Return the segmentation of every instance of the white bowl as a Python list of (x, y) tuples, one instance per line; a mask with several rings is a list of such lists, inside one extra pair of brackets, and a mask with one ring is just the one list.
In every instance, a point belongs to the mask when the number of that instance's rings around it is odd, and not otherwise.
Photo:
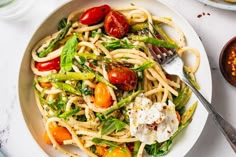
[[(171, 17), (183, 31), (185, 34), (188, 45), (189, 46), (197, 48), (200, 52), (201, 56), (201, 64), (197, 73), (196, 72), (196, 77), (198, 82), (201, 87), (201, 91), (204, 96), (210, 101), (211, 100), (212, 86), (211, 72), (210, 71), (209, 64), (206, 53), (200, 40), (198, 36), (187, 21), (180, 15), (172, 9), (166, 5), (158, 1), (152, 0), (133, 1), (127, 0), (124, 1), (120, 0), (93, 0), (87, 1), (79, 0), (75, 0), (77, 1), (72, 1), (64, 5), (49, 16), (41, 25), (34, 34), (30, 41), (23, 57), (20, 70), (18, 86), (19, 86), (19, 100), (21, 107), (23, 116), (28, 127), (33, 137), (43, 151), (42, 150), (42, 155), (46, 153), (47, 155), (52, 156), (63, 156), (62, 154), (43, 142), (43, 134), (45, 129), (43, 125), (42, 118), (38, 109), (35, 101), (33, 89), (33, 74), (30, 69), (31, 55), (31, 51), (33, 47), (39, 40), (48, 35), (56, 31), (58, 22), (61, 19), (67, 16), (71, 11), (76, 10), (80, 8), (95, 6), (100, 5), (105, 3), (109, 4), (114, 7), (123, 6), (127, 6), (133, 3), (137, 5), (145, 8), (151, 11), (154, 15), (159, 16), (164, 16)], [(170, 157), (180, 157), (185, 155), (193, 146), (199, 137), (205, 125), (208, 116), (207, 112), (200, 102), (195, 113), (192, 121), (188, 127), (182, 132), (178, 136), (174, 141), (170, 152), (165, 156)], [(192, 96), (190, 100), (189, 104), (196, 100), (196, 96)]]

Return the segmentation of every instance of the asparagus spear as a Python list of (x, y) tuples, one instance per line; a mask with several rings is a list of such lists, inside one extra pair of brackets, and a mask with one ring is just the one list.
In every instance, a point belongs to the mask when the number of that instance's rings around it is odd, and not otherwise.
[(191, 96), (192, 93), (188, 86), (186, 86), (179, 92), (178, 96), (173, 100), (175, 101), (173, 101), (177, 109), (179, 109), (186, 104)]
[(43, 82), (58, 81), (73, 80), (84, 80), (93, 79), (95, 77), (94, 73), (88, 72), (89, 73), (73, 72), (68, 72), (66, 73), (62, 73), (52, 74), (47, 76), (39, 77), (38, 80), (39, 82)]
[(46, 55), (51, 52), (58, 44), (63, 38), (64, 40), (64, 38), (72, 25), (72, 24), (70, 21), (61, 31), (56, 38), (51, 41), (46, 49), (38, 53), (40, 54), (37, 56), (42, 57), (48, 56)]
[(132, 35), (129, 36), (132, 40), (141, 41), (145, 43), (148, 43), (159, 47), (172, 48), (170, 49), (177, 48), (179, 47), (175, 44), (169, 43), (170, 42), (165, 42), (165, 41), (150, 37), (146, 36)]
[(196, 109), (198, 102), (197, 100), (189, 109), (184, 112), (181, 118), (181, 124), (185, 124), (186, 123), (192, 118), (193, 114)]
[(72, 93), (72, 94), (81, 95), (80, 91), (76, 90), (72, 85), (65, 83), (60, 82), (59, 82), (52, 83), (53, 86), (64, 91)]
[(104, 112), (105, 117), (106, 116), (110, 114), (116, 110), (117, 110), (127, 105), (137, 96), (143, 91), (140, 90), (138, 91), (137, 91), (133, 93), (127, 97), (121, 100), (116, 104), (114, 105)]

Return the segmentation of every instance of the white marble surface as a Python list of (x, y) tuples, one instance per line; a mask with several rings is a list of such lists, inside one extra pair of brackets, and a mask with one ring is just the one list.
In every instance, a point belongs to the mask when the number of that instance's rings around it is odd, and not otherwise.
[[(1, 53), (0, 62), (0, 141), (0, 149), (6, 157), (12, 157), (21, 156), (30, 157), (34, 156), (41, 157), (41, 150), (34, 141), (25, 124), (22, 116), (20, 106), (17, 100), (17, 89), (18, 71), (23, 53), (33, 33), (42, 20), (51, 12), (68, 0), (37, 0), (32, 8), (31, 12), (32, 16), (27, 18), (25, 21), (5, 21), (0, 19), (0, 48)], [(236, 88), (228, 84), (224, 79), (220, 72), (218, 64), (220, 51), (225, 43), (231, 38), (236, 35), (236, 12), (222, 10), (205, 5), (195, 0), (164, 0), (168, 3), (187, 19), (201, 38), (209, 58), (213, 80), (213, 94), (212, 103), (216, 110), (236, 128), (236, 96), (235, 98)], [(198, 141), (186, 156), (187, 157), (223, 157), (221, 156), (230, 157), (236, 156), (224, 137), (211, 119), (208, 119), (206, 126)], [(198, 15), (204, 13), (210, 13), (210, 15), (197, 18)]]

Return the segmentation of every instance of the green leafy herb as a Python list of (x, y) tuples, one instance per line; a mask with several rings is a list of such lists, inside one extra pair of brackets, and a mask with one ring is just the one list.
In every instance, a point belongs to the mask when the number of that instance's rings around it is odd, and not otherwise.
[(92, 36), (93, 38), (97, 35), (100, 36), (104, 35), (100, 32), (94, 31), (92, 31)]
[(131, 69), (137, 71), (142, 71), (151, 67), (155, 64), (154, 63), (153, 61), (146, 61), (141, 65), (137, 67)]
[(102, 122), (106, 121), (106, 117), (101, 113), (96, 112), (95, 114), (97, 118), (98, 117), (101, 122)]
[(81, 85), (79, 88), (80, 92), (85, 95), (87, 96), (88, 95), (93, 95), (93, 90), (91, 90), (83, 81)]
[(96, 144), (104, 144), (110, 146), (112, 148), (118, 148), (125, 152), (126, 152), (126, 149), (125, 148), (120, 146), (118, 143), (109, 141), (108, 140), (104, 140), (99, 138), (93, 138), (92, 141), (93, 142)]
[(73, 63), (73, 59), (75, 54), (78, 42), (77, 39), (77, 35), (75, 34), (65, 43), (65, 47), (64, 45), (60, 59), (60, 66), (62, 71), (65, 72), (69, 72), (72, 68)]
[(86, 59), (86, 58), (82, 56), (79, 56), (79, 64), (83, 65), (84, 63), (85, 65)]
[(95, 154), (96, 152), (96, 147), (97, 146), (93, 145), (90, 147), (90, 151)]
[(85, 115), (78, 115), (76, 118), (76, 120), (83, 122), (86, 122), (87, 119)]
[(103, 135), (114, 131), (117, 132), (125, 128), (126, 124), (118, 119), (114, 118), (111, 118), (107, 119), (102, 127), (101, 131), (101, 135)]
[(146, 145), (145, 148), (146, 152), (150, 155), (154, 157), (162, 156), (168, 153), (172, 143), (172, 141), (170, 138), (169, 140), (163, 143), (159, 143), (157, 142), (154, 144), (150, 145)]
[(67, 22), (67, 18), (62, 18), (59, 22), (58, 27), (58, 31), (66, 27)]
[(67, 118), (77, 114), (81, 109), (82, 108), (77, 107), (79, 108), (73, 109), (75, 110), (70, 110), (65, 112), (58, 116), (61, 118), (66, 119), (67, 119)]
[(39, 52), (38, 56), (40, 57), (44, 57), (48, 55), (47, 54), (51, 52), (59, 43), (62, 39), (64, 39), (67, 33), (72, 25), (72, 23), (70, 22), (65, 26), (67, 27), (63, 28), (56, 38), (51, 41), (46, 49), (40, 52)]

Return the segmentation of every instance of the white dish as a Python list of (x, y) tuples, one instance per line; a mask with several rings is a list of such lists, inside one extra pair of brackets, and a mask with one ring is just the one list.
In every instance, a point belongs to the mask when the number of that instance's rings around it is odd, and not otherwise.
[(222, 9), (227, 10), (229, 10), (236, 11), (236, 3), (232, 3), (224, 2), (224, 0), (197, 0), (210, 6), (211, 6)]
[[(35, 102), (33, 88), (33, 74), (30, 68), (31, 54), (31, 50), (34, 45), (41, 39), (45, 36), (52, 33), (56, 31), (57, 24), (60, 19), (67, 16), (71, 11), (86, 7), (87, 8), (94, 6), (100, 5), (106, 3), (114, 7), (127, 6), (132, 3), (138, 6), (143, 7), (147, 9), (157, 16), (164, 16), (171, 17), (174, 21), (183, 31), (186, 37), (187, 42), (189, 46), (197, 48), (200, 52), (201, 56), (201, 64), (197, 73), (196, 74), (197, 80), (201, 88), (201, 92), (210, 102), (212, 91), (212, 82), (210, 69), (208, 59), (206, 53), (202, 44), (198, 36), (188, 22), (180, 15), (166, 5), (161, 2), (153, 0), (135, 0), (91, 0), (85, 3), (81, 0), (76, 0), (68, 3), (63, 6), (50, 15), (41, 25), (34, 34), (30, 42), (29, 43), (22, 60), (19, 76), (18, 89), (19, 95), (19, 100), (21, 107), (23, 116), (28, 127), (33, 137), (43, 151), (41, 156), (46, 153), (49, 156), (56, 156), (58, 157), (63, 156), (59, 151), (55, 150), (50, 146), (43, 142), (43, 137), (44, 129), (42, 119)], [(193, 146), (197, 140), (201, 133), (205, 125), (208, 115), (208, 114), (204, 107), (199, 103), (191, 124), (174, 140), (173, 145), (170, 151), (165, 157), (171, 157), (176, 156), (180, 157), (185, 155)], [(190, 100), (189, 104), (191, 104), (195, 101), (197, 97), (193, 96)]]

